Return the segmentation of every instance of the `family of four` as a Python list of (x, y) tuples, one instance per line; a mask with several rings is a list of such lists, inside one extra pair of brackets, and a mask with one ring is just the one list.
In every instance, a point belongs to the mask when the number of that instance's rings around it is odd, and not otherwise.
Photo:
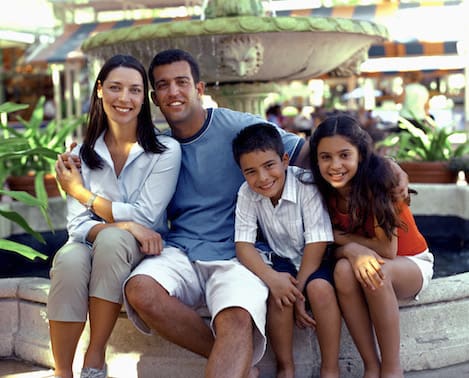
[[(90, 326), (90, 336), (80, 377), (106, 377), (105, 349), (123, 303), (132, 322), (143, 333), (155, 332), (171, 342), (207, 358), (205, 377), (258, 377), (260, 373), (256, 365), (264, 355), (268, 338), (277, 360), (277, 377), (295, 377), (292, 348), (293, 326), (315, 328), (321, 353), (320, 377), (339, 377), (340, 320), (343, 316), (364, 363), (365, 377), (403, 377), (399, 356), (399, 318), (398, 299), (415, 297), (426, 287), (432, 276), (433, 258), (415, 224), (406, 201), (408, 194), (406, 176), (395, 163), (375, 155), (370, 137), (353, 118), (342, 114), (325, 120), (308, 141), (279, 128), (257, 116), (222, 108), (203, 108), (204, 87), (197, 62), (185, 51), (171, 48), (155, 55), (147, 72), (140, 62), (128, 55), (116, 55), (104, 63), (96, 79), (91, 98), (87, 129), (83, 143), (59, 157), (56, 166), (57, 179), (67, 195), (69, 241), (55, 255), (51, 271), (48, 313), (56, 377), (71, 378), (74, 355), (88, 317)], [(152, 86), (151, 99), (160, 109), (170, 127), (168, 135), (157, 132), (151, 118), (148, 81)], [(206, 306), (212, 319), (208, 325), (196, 310)]]

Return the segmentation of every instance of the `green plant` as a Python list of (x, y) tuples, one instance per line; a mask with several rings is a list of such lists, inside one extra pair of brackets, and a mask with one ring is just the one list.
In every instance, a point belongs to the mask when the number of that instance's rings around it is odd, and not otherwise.
[[(64, 151), (67, 137), (79, 126), (83, 123), (83, 117), (78, 117), (59, 121), (53, 120), (44, 125), (44, 110), (45, 98), (43, 95), (37, 103), (28, 122), (21, 117), (17, 117), (21, 124), (20, 128), (13, 127), (4, 122), (0, 123), (4, 138), (0, 147), (0, 179), (4, 179), (6, 175), (19, 176), (35, 173), (50, 173), (54, 172), (54, 165), (58, 155)], [(0, 106), (0, 112), (12, 112), (21, 109), (17, 106), (25, 106), (7, 102)]]
[[(52, 229), (51, 221), (47, 212), (48, 206), (47, 198), (43, 199), (34, 197), (27, 193), (20, 191), (11, 191), (0, 189), (0, 194), (8, 196), (27, 205), (38, 207), (51, 228)], [(33, 260), (36, 258), (47, 259), (48, 256), (37, 251), (29, 246), (3, 238), (0, 238), (0, 249), (18, 253), (27, 258)], [(42, 243), (45, 243), (43, 236), (38, 232), (32, 229), (22, 215), (15, 211), (2, 208), (0, 208), (0, 216), (5, 218), (17, 224), (25, 230), (29, 234)]]
[[(52, 230), (52, 224), (47, 211), (48, 207), (47, 196), (43, 187), (42, 178), (43, 172), (35, 177), (35, 183), (37, 198), (27, 193), (19, 191), (12, 191), (0, 189), (0, 195), (6, 195), (29, 206), (35, 206), (39, 208), (41, 213)], [(0, 238), (0, 249), (18, 253), (32, 260), (36, 258), (47, 259), (47, 256), (26, 245), (15, 242), (4, 238)], [(44, 239), (40, 233), (32, 229), (22, 215), (15, 211), (10, 210), (2, 206), (0, 209), (0, 216), (19, 225), (29, 234), (39, 241), (45, 243)], [(0, 104), (0, 114), (6, 114), (20, 110), (25, 109), (28, 105), (8, 103)], [(0, 149), (5, 155), (10, 149), (13, 153), (17, 147), (21, 144), (9, 143), (14, 141), (9, 138), (5, 138), (0, 145)], [(0, 176), (2, 184), (5, 177), (8, 173), (5, 169), (4, 165), (0, 163)], [(1, 126), (4, 126), (3, 118), (1, 118)]]
[(386, 147), (389, 149), (388, 154), (392, 156), (399, 161), (448, 161), (452, 158), (462, 156), (469, 153), (469, 143), (467, 140), (460, 144), (456, 145), (451, 142), (451, 137), (458, 133), (441, 127), (438, 127), (432, 119), (429, 117), (417, 127), (407, 120), (403, 118), (399, 119), (400, 132), (391, 134), (377, 144), (378, 147)]

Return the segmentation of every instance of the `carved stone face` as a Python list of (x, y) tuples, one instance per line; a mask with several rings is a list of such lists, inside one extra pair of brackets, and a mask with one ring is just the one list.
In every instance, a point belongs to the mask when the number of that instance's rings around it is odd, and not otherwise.
[(242, 77), (248, 77), (257, 73), (263, 63), (263, 53), (264, 49), (259, 40), (255, 37), (246, 35), (247, 36), (232, 36), (223, 38), (220, 42), (219, 68), (227, 74), (236, 75)]

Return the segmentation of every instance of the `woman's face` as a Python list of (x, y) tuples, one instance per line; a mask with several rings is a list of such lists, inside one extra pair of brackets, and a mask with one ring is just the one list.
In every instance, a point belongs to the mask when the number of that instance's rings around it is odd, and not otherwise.
[(320, 140), (317, 150), (318, 165), (322, 177), (333, 187), (340, 191), (342, 189), (347, 188), (350, 182), (357, 172), (360, 158), (358, 149), (345, 138), (338, 135), (330, 137), (326, 137)]
[(110, 123), (115, 123), (120, 125), (137, 122), (137, 118), (143, 105), (145, 93), (143, 79), (140, 73), (136, 70), (132, 68), (122, 67), (117, 67), (111, 71), (101, 85), (98, 84), (98, 97), (102, 99), (103, 107)]

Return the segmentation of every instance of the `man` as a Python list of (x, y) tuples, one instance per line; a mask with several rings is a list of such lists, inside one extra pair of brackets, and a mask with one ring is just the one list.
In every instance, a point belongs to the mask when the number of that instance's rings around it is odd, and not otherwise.
[[(263, 121), (260, 117), (227, 109), (204, 109), (201, 102), (205, 84), (200, 81), (197, 63), (189, 54), (181, 50), (166, 50), (156, 55), (149, 68), (150, 82), (153, 88), (152, 99), (161, 110), (171, 129), (171, 135), (180, 142), (182, 150), (182, 165), (176, 191), (168, 209), (168, 217), (172, 226), (166, 238), (167, 246), (160, 255), (144, 260), (134, 271), (125, 284), (125, 300), (128, 316), (142, 332), (149, 333), (151, 328), (170, 341), (207, 358), (206, 377), (255, 377), (259, 372), (253, 367), (262, 357), (265, 350), (265, 319), (268, 290), (261, 280), (239, 263), (235, 257), (234, 234), (234, 212), (237, 192), (244, 179), (231, 154), (231, 142), (238, 132), (246, 126)], [(307, 145), (299, 136), (281, 131), (286, 150), (294, 163), (307, 156)], [(206, 305), (211, 316), (210, 328), (195, 310)]]
[[(202, 105), (204, 83), (200, 81), (199, 68), (192, 56), (185, 51), (172, 49), (160, 52), (153, 59), (149, 68), (149, 78), (154, 91), (151, 99), (159, 107), (171, 129), (171, 135), (180, 142), (182, 153), (181, 169), (175, 194), (168, 208), (168, 217), (171, 224), (169, 232), (165, 236), (166, 246), (160, 255), (144, 259), (131, 274), (124, 286), (124, 301), (128, 316), (139, 330), (147, 334), (153, 330), (168, 340), (208, 359), (206, 369), (206, 377), (256, 377), (259, 372), (254, 366), (263, 356), (266, 344), (265, 330), (266, 301), (269, 289), (235, 258), (234, 227), (236, 194), (244, 179), (231, 153), (231, 143), (239, 131), (245, 127), (265, 120), (253, 115), (222, 108), (204, 109)], [(291, 165), (308, 166), (309, 147), (302, 138), (279, 129)], [(206, 305), (212, 318), (209, 327), (195, 310)], [(404, 188), (408, 181), (404, 175)]]

